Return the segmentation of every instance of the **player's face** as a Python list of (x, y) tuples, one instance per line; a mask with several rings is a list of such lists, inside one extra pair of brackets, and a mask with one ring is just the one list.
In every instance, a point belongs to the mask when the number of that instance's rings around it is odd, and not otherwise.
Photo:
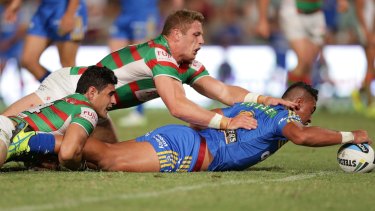
[(299, 109), (295, 111), (300, 117), (303, 123), (303, 124), (307, 125), (307, 124), (311, 123), (312, 114), (315, 112), (316, 108), (316, 101), (311, 99), (312, 100), (303, 101), (305, 102), (300, 103)]
[(181, 48), (183, 52), (183, 55), (182, 60), (185, 61), (190, 62), (194, 60), (197, 54), (197, 53), (200, 49), (202, 44), (204, 43), (203, 34), (202, 24), (198, 21), (194, 21), (190, 26), (190, 27), (185, 34), (182, 34), (181, 41)]
[(115, 87), (113, 84), (109, 84), (106, 88), (99, 92), (97, 92), (91, 101), (92, 104), (95, 110), (98, 114), (101, 117), (106, 118), (109, 110), (113, 107), (112, 106), (116, 104), (116, 101), (114, 95), (115, 91)]

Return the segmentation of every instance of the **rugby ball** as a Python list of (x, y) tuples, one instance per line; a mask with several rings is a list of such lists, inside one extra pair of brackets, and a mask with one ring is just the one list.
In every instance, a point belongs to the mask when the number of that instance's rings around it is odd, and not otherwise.
[(345, 144), (339, 148), (337, 155), (337, 158), (340, 168), (346, 172), (355, 172), (362, 173), (369, 172), (373, 170), (375, 166), (375, 160), (374, 151), (370, 145), (366, 144)]

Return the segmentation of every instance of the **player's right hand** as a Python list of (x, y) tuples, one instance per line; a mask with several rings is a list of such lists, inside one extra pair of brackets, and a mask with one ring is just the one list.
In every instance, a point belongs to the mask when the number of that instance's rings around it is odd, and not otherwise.
[(248, 130), (257, 128), (257, 121), (253, 116), (246, 112), (239, 113), (236, 117), (232, 118), (227, 127), (227, 129), (236, 129), (241, 128), (248, 129), (250, 129)]
[(355, 144), (366, 143), (371, 144), (372, 142), (372, 141), (368, 135), (367, 131), (363, 130), (353, 130), (355, 131), (350, 131), (352, 132), (354, 136), (354, 140), (353, 143)]

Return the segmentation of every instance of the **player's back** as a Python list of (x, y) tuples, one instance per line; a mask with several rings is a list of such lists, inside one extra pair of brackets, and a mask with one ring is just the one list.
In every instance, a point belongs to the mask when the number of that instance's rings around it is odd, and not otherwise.
[(243, 112), (253, 116), (258, 121), (258, 128), (251, 130), (242, 129), (232, 130), (217, 130), (209, 129), (202, 133), (207, 139), (207, 143), (210, 151), (214, 158), (214, 159), (208, 170), (214, 170), (218, 171), (223, 170), (243, 170), (265, 159), (279, 149), (279, 148), (288, 141), (282, 134), (282, 129), (288, 121), (294, 118), (298, 121), (299, 117), (289, 111), (282, 106), (266, 106), (262, 104), (252, 103), (240, 103), (228, 108), (223, 109), (225, 116), (233, 117)]
[(89, 135), (92, 132), (97, 123), (98, 117), (87, 98), (83, 95), (79, 94), (74, 94), (68, 96), (64, 98), (53, 102), (40, 105), (29, 109), (21, 113), (16, 117), (10, 117), (17, 122), (22, 121), (22, 120), (28, 123), (31, 128), (36, 131), (46, 132), (47, 133), (60, 134), (60, 135), (64, 134), (69, 124), (74, 123), (81, 125), (86, 131)]
[(194, 61), (190, 64), (185, 63), (180, 65), (172, 56), (167, 41), (161, 34), (159, 37), (144, 43), (136, 45), (130, 45), (117, 51), (113, 52), (102, 59), (97, 65), (106, 67), (113, 70), (118, 79), (118, 84), (116, 87), (116, 97), (117, 101), (114, 109), (134, 106), (153, 99), (159, 97), (154, 82), (154, 78), (160, 76), (168, 76), (187, 84), (192, 84), (201, 77), (208, 75), (208, 73), (204, 66), (199, 61)]

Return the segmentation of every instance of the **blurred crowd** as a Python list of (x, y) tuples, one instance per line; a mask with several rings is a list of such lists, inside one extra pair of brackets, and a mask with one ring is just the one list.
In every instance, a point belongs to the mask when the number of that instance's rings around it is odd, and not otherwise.
[[(375, 14), (373, 0), (246, 0), (158, 0), (158, 6), (160, 17), (159, 21), (156, 25), (156, 35), (160, 33), (165, 18), (171, 11), (184, 8), (201, 12), (205, 16), (204, 31), (205, 45), (216, 45), (225, 47), (236, 45), (271, 45), (275, 51), (277, 67), (283, 70), (283, 74), (289, 71), (288, 79), (302, 80), (315, 85), (312, 75), (313, 63), (324, 63), (324, 58), (320, 57), (321, 48), (325, 45), (360, 45), (365, 48), (367, 60), (367, 75), (361, 88), (369, 89), (374, 76), (373, 58), (375, 54), (374, 37), (371, 33), (372, 21), (368, 22), (369, 28), (365, 27), (364, 20), (360, 20), (358, 14)], [(71, 50), (64, 52), (59, 50), (60, 57), (68, 61), (61, 60), (62, 66), (75, 66), (74, 59), (79, 45), (94, 45), (109, 46), (113, 50), (110, 42), (113, 34), (113, 24), (123, 10), (126, 1), (116, 0), (81, 0), (86, 3), (87, 13), (87, 29), (81, 41)], [(49, 2), (38, 0), (23, 0), (18, 19), (19, 23), (11, 26), (2, 18), (0, 24), (0, 53), (19, 40), (26, 36), (26, 32), (31, 19), (41, 2)], [(314, 21), (321, 22), (323, 16), (318, 16), (323, 11), (325, 22), (326, 30), (320, 34), (310, 36), (312, 30), (305, 26), (298, 30), (294, 30), (295, 25), (289, 20), (282, 22), (282, 10), (289, 3), (294, 4), (293, 8), (298, 11), (293, 17), (287, 14), (288, 18), (316, 16)], [(40, 73), (32, 73), (40, 82), (50, 73), (48, 69), (40, 66), (39, 61), (40, 55), (44, 49), (40, 49), (40, 52), (34, 53), (35, 47), (41, 48), (34, 38), (23, 50), (23, 61), (19, 64), (31, 72), (35, 69)], [(293, 32), (301, 33), (303, 29), (313, 45), (305, 45), (298, 40), (295, 45), (290, 37), (285, 38), (286, 32), (280, 29), (289, 24)], [(288, 71), (285, 62), (285, 55), (288, 48), (297, 53), (298, 61), (297, 68)], [(218, 76), (224, 81), (231, 78), (229, 64), (224, 62), (221, 68), (224, 76)], [(311, 11), (300, 11), (302, 3), (311, 6), (318, 5), (319, 9)], [(6, 4), (13, 0), (0, 0), (0, 16), (4, 12)], [(261, 19), (265, 15), (270, 28), (265, 31), (261, 25)], [(0, 74), (6, 63), (7, 57), (0, 55)], [(372, 99), (371, 92), (367, 91), (368, 98), (367, 105), (373, 104), (375, 115), (375, 104)], [(261, 8), (261, 3), (268, 2), (265, 13)], [(127, 40), (129, 44), (143, 40), (147, 37), (141, 39)], [(20, 30), (9, 29), (13, 34), (7, 33), (8, 28), (18, 26)], [(369, 3), (363, 4), (360, 12), (358, 2)], [(317, 36), (319, 40), (323, 36), (323, 41), (315, 42)], [(344, 9), (341, 4), (343, 1), (347, 4)], [(311, 54), (314, 50), (314, 55), (308, 56), (306, 52)], [(313, 22), (301, 22), (308, 25)], [(306, 61), (306, 57), (311, 57), (310, 61)], [(134, 7), (139, 2), (132, 3)], [(361, 19), (369, 19), (368, 16)]]
[[(256, 31), (259, 13), (258, 6), (258, 0), (185, 0), (182, 7), (202, 12), (201, 13), (205, 16), (206, 22), (204, 26), (205, 34), (205, 45), (254, 45), (265, 44), (269, 41), (258, 35)], [(86, 0), (88, 8), (89, 22), (88, 29), (84, 43), (86, 45), (106, 45), (109, 30), (111, 23), (119, 12), (119, 0)], [(354, 44), (358, 43), (358, 37), (355, 32), (357, 29), (357, 23), (353, 6), (343, 13), (335, 12), (335, 8), (336, 0), (324, 0), (323, 6), (327, 19), (329, 30), (326, 38), (327, 44)], [(271, 27), (278, 28), (278, 11), (280, 4), (280, 0), (271, 0), (268, 15), (271, 22)], [(159, 5), (161, 14), (164, 18), (170, 11), (170, 6), (172, 0), (160, 0)], [(350, 5), (353, 2), (349, 1)]]

